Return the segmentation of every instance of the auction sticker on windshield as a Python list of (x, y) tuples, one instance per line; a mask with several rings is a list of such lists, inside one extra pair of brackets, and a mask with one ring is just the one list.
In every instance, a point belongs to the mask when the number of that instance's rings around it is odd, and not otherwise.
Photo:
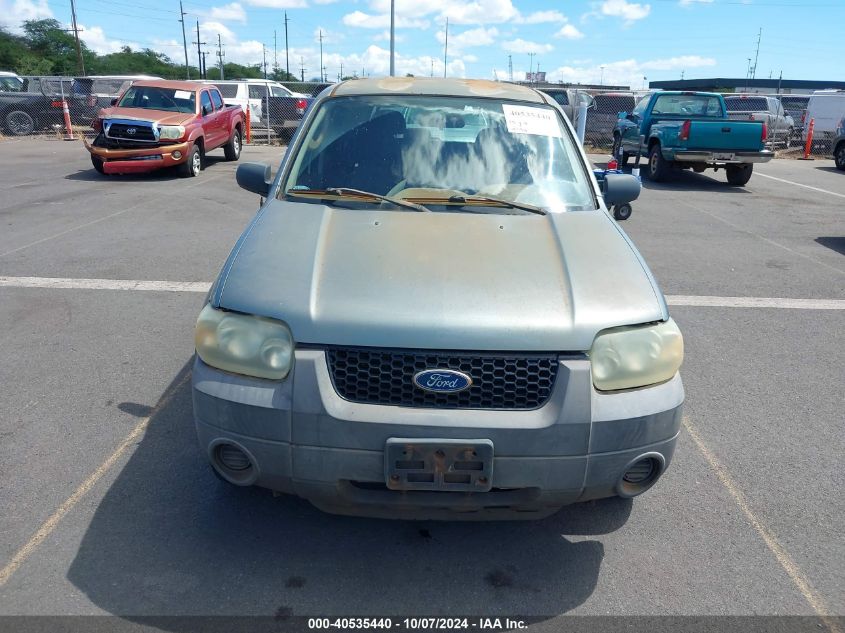
[(538, 108), (526, 106), (517, 106), (509, 104), (503, 104), (502, 106), (506, 121), (508, 132), (518, 134), (526, 134), (557, 137), (562, 137), (560, 125), (553, 110), (545, 108)]
[(174, 94), (174, 98), (179, 99), (188, 99), (191, 97), (191, 93), (187, 91), (177, 90)]

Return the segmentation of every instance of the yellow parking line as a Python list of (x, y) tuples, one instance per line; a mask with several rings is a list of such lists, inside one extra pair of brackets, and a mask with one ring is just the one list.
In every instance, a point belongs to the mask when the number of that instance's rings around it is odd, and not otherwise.
[(830, 612), (823, 599), (813, 588), (800, 568), (776, 537), (753, 512), (745, 496), (735, 483), (726, 468), (704, 442), (699, 433), (688, 417), (684, 416), (682, 424), (722, 484), (728, 491), (737, 505), (770, 550), (812, 609), (822, 620), (831, 633), (844, 633), (833, 618), (829, 616)]
[(168, 390), (148, 416), (139, 421), (131, 431), (108, 458), (85, 480), (38, 529), (23, 547), (18, 550), (7, 564), (0, 571), (0, 588), (4, 585), (23, 563), (56, 528), (62, 520), (97, 483), (120, 459), (126, 452), (143, 434), (148, 426), (151, 419), (156, 415), (170, 402), (177, 391), (190, 378), (190, 372), (186, 372), (185, 376), (176, 384)]

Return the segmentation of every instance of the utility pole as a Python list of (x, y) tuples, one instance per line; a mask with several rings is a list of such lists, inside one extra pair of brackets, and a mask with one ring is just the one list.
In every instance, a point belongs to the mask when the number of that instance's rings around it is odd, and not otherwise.
[[(285, 26), (285, 50), (286, 68), (286, 72), (289, 79), (290, 75), (289, 60), (288, 35), (288, 16), (285, 10), (285, 16), (284, 20)], [(304, 76), (303, 79), (304, 82)]]
[(266, 46), (262, 45), (263, 51), (263, 63), (264, 75), (264, 79), (267, 79), (267, 66), (266, 53), (267, 51)]
[(187, 44), (185, 26), (185, 22), (184, 18), (186, 14), (183, 9), (182, 0), (180, 0), (180, 18), (179, 22), (181, 23), (183, 38), (183, 42), (185, 61), (185, 65), (186, 79), (190, 79)]
[(304, 64), (304, 57), (301, 57), (301, 80), (304, 84), (305, 79), (304, 78), (305, 69)]
[(202, 51), (202, 70), (201, 75), (203, 79), (207, 79), (207, 63), (206, 58), (209, 53), (209, 51)]
[(752, 68), (752, 73), (751, 78), (752, 80), (756, 78), (756, 70), (758, 61), (760, 45), (762, 32), (761, 26), (758, 33), (758, 39), (756, 51), (755, 56), (754, 66)]
[(446, 21), (445, 33), (444, 56), (444, 79), (447, 75), (447, 70), (448, 48), (448, 38), (449, 20), (447, 16)]
[(340, 65), (340, 75), (339, 80), (342, 81), (343, 79), (343, 64), (341, 60)]
[(780, 74), (778, 81), (777, 94), (780, 94), (781, 89), (782, 75), (782, 71), (781, 69)]
[(207, 43), (201, 40), (200, 37), (199, 21), (197, 19), (196, 25), (197, 41), (192, 43), (197, 45), (198, 62), (200, 77), (202, 77), (202, 70), (203, 66), (202, 59), (202, 53), (201, 46)]
[(508, 55), (508, 73), (509, 81), (513, 83), (513, 70), (512, 55)]
[(533, 60), (535, 53), (531, 52), (530, 54), (529, 52), (530, 63), (528, 77), (527, 75), (526, 79), (529, 83), (533, 81)]
[(603, 86), (603, 74), (605, 66), (606, 65), (600, 65), (601, 72), (600, 81), (600, 86)]
[(278, 71), (277, 46), (277, 34), (275, 28), (274, 31), (274, 64), (273, 68), (275, 73), (279, 72)]
[(78, 28), (75, 9), (75, 4), (74, 0), (71, 0), (72, 29), (74, 33), (78, 64), (79, 70), (82, 76), (85, 76), (84, 60), (82, 54), (79, 33), (80, 29)]
[(224, 60), (225, 54), (223, 53), (222, 46), (221, 36), (222, 35), (218, 34), (218, 51), (217, 55), (219, 60), (219, 64), (220, 78), (222, 81), (224, 78)]
[(324, 70), (323, 61), (323, 49), (322, 45), (323, 39), (322, 32), (320, 29), (319, 33), (320, 53), (320, 64), (321, 82), (324, 82), (323, 75)]
[(391, 0), (390, 5), (390, 75), (391, 77), (395, 76), (395, 0)]
[(433, 78), (434, 61), (433, 57), (431, 58), (430, 59), (431, 68), (430, 72), (430, 76)]

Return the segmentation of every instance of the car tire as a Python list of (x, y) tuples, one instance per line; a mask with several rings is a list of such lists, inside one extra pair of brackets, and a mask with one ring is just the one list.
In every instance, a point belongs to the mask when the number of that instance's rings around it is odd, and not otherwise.
[(198, 176), (202, 168), (202, 153), (200, 148), (197, 144), (193, 144), (189, 150), (187, 160), (180, 166), (181, 170), (181, 175), (184, 177), (194, 177)]
[(17, 110), (6, 113), (5, 120), (5, 127), (13, 136), (24, 136), (32, 134), (35, 128), (35, 122), (31, 115), (26, 112)]
[(750, 180), (753, 170), (753, 164), (746, 164), (744, 165), (729, 165), (725, 167), (728, 183), (733, 186), (744, 186)]
[(651, 148), (649, 152), (649, 160), (647, 168), (648, 175), (650, 180), (656, 182), (662, 182), (668, 179), (671, 168), (670, 163), (663, 158), (660, 145), (656, 143)]
[(632, 206), (626, 202), (625, 204), (617, 205), (613, 207), (613, 214), (614, 218), (618, 221), (622, 221), (626, 220), (631, 217), (632, 210)]
[(229, 142), (224, 147), (224, 152), (226, 160), (231, 161), (237, 161), (240, 157), (242, 146), (242, 140), (240, 130), (236, 127), (232, 134)]
[(621, 143), (621, 135), (617, 134), (614, 134), (614, 139), (611, 151), (612, 157), (618, 160), (620, 167), (627, 165), (631, 156), (622, 150)]
[(837, 146), (834, 152), (834, 159), (835, 165), (838, 170), (845, 171), (845, 142), (840, 142)]
[(91, 161), (94, 168), (98, 173), (105, 175), (104, 165), (104, 161), (100, 158), (93, 155), (91, 155)]

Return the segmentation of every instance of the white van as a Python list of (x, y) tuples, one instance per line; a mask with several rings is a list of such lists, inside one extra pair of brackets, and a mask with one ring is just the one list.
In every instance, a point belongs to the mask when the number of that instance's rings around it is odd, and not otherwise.
[(810, 97), (803, 122), (803, 139), (806, 141), (810, 120), (814, 119), (814, 144), (829, 145), (832, 140), (838, 124), (845, 116), (845, 90), (823, 90), (814, 92)]
[(240, 105), (245, 113), (248, 107), (250, 112), (251, 124), (257, 127), (262, 123), (262, 100), (268, 96), (275, 97), (307, 97), (299, 93), (294, 93), (278, 82), (272, 80), (258, 79), (235, 79), (233, 80), (205, 80), (204, 83), (211, 84), (218, 87), (224, 99), (224, 103), (228, 105)]

